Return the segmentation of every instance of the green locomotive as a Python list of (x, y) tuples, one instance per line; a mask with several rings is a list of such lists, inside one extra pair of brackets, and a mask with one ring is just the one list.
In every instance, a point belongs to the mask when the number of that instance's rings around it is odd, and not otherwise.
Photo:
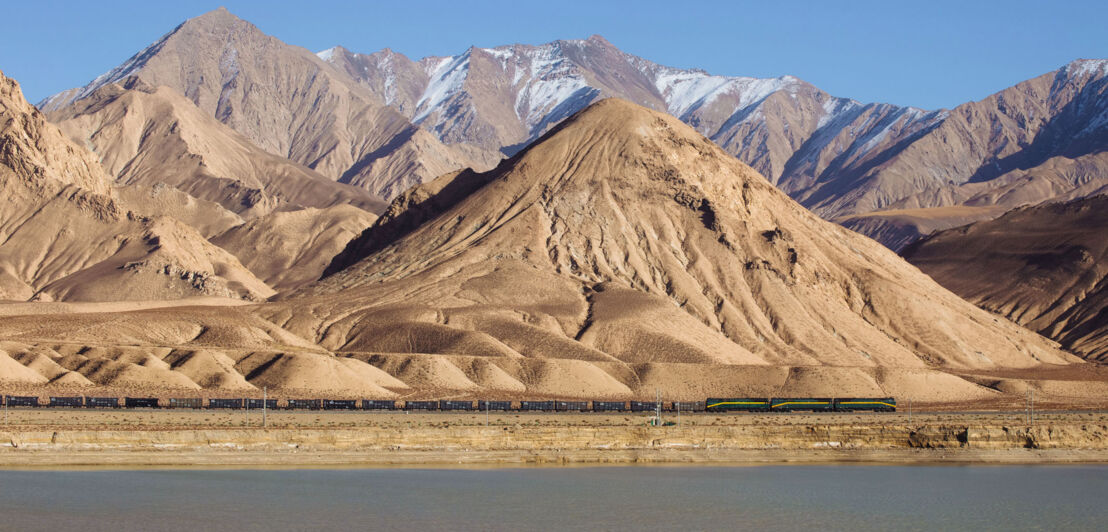
[(877, 412), (896, 412), (896, 398), (846, 398), (842, 399), (822, 398), (719, 398), (706, 398), (705, 410), (709, 412), (789, 412), (793, 411), (836, 412), (870, 411)]

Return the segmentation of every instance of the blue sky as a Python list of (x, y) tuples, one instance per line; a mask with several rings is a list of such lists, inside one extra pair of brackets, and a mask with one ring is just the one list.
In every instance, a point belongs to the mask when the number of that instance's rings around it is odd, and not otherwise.
[(411, 57), (458, 54), (470, 45), (491, 46), (520, 42), (533, 44), (599, 34), (626, 51), (669, 66), (701, 68), (716, 74), (768, 77), (788, 74), (800, 77), (835, 95), (934, 109), (981, 98), (1015, 83), (1055, 69), (1075, 58), (1108, 58), (1108, 1), (1035, 2), (1023, 1), (930, 0), (926, 2), (868, 1), (710, 2), (680, 1), (463, 1), (232, 1), (64, 1), (38, 0), (8, 4), (0, 35), (0, 70), (20, 81), (31, 102), (69, 87), (78, 86), (118, 64), (183, 21), (222, 5), (283, 41), (316, 51), (340, 44), (354, 51), (371, 52), (388, 46)]

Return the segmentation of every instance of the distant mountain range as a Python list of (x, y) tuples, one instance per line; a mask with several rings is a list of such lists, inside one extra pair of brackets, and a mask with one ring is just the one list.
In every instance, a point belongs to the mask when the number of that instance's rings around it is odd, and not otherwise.
[(317, 54), (447, 144), (463, 143), (512, 154), (569, 115), (600, 98), (619, 97), (672, 114), (765, 175), (772, 182), (814, 212), (871, 236), (896, 249), (932, 230), (992, 217), (1017, 206), (1086, 196), (1108, 189), (1108, 160), (1100, 154), (1108, 145), (1108, 98), (1104, 97), (1108, 60), (1080, 60), (986, 98), (947, 110), (930, 111), (884, 104), (868, 104), (832, 96), (793, 76), (768, 79), (714, 76), (702, 71), (674, 69), (622, 52), (600, 36), (582, 40), (559, 41), (539, 46), (518, 45), (469, 49), (459, 55), (411, 60), (391, 50), (359, 55), (338, 46)]
[(769, 79), (717, 76), (698, 70), (672, 69), (623, 52), (600, 36), (545, 44), (471, 48), (457, 55), (413, 60), (389, 49), (362, 55), (337, 46), (314, 55), (267, 36), (222, 8), (190, 20), (116, 68), (85, 85), (47, 98), (37, 105), (52, 115), (106, 85), (136, 76), (151, 86), (167, 85), (266, 150), (304, 165), (330, 178), (390, 199), (411, 185), (460, 167), (491, 168), (501, 156), (511, 155), (568, 116), (601, 98), (618, 97), (674, 115), (757, 170), (806, 207), (897, 249), (928, 232), (998, 215), (1017, 206), (1086, 196), (1108, 187), (1108, 161), (1099, 154), (1108, 142), (1108, 99), (1103, 97), (1108, 61), (1079, 60), (986, 98), (947, 110), (931, 111), (834, 97), (792, 75)]

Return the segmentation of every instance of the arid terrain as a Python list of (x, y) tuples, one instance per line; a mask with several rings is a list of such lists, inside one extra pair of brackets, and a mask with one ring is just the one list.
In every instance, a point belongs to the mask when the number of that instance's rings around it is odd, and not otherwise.
[(1108, 196), (1098, 195), (1090, 198), (1014, 210), (995, 220), (981, 222), (937, 233), (911, 246), (903, 252), (905, 258), (950, 290), (986, 309), (1056, 340), (1069, 350), (1091, 360), (1108, 360), (1108, 200)]
[(7, 381), (34, 386), (95, 386), (191, 396), (214, 391), (256, 395), (260, 388), (300, 391), (330, 397), (532, 397), (623, 398), (651, 396), (657, 391), (672, 399), (697, 400), (708, 395), (771, 396), (900, 396), (927, 402), (997, 401), (1036, 390), (1044, 401), (1079, 405), (1106, 397), (1104, 373), (1036, 334), (978, 309), (943, 289), (879, 244), (811, 215), (752, 170), (673, 117), (610, 98), (578, 114), (493, 171), (452, 173), (400, 195), (378, 221), (331, 261), (322, 280), (258, 305), (163, 306), (32, 303), (6, 305), (0, 319)]
[(31, 106), (14, 79), (0, 75), (0, 393), (51, 395), (409, 399), (631, 399), (702, 400), (708, 396), (897, 397), (940, 409), (1019, 409), (1028, 396), (1058, 410), (1108, 408), (1108, 372), (1104, 360), (1102, 206), (1108, 61), (1079, 60), (978, 101), (936, 112), (834, 97), (791, 75), (770, 79), (730, 77), (667, 67), (623, 52), (602, 37), (468, 50), (459, 55), (412, 60), (390, 50), (366, 55), (337, 47), (318, 54), (280, 41), (222, 8), (184, 22), (110, 72)]
[(446, 465), (462, 466), (654, 463), (852, 463), (1078, 463), (1108, 461), (1108, 418), (1102, 413), (1040, 413), (1032, 425), (1023, 413), (955, 413), (729, 415), (697, 414), (665, 417), (673, 426), (648, 426), (649, 416), (641, 414), (537, 414), (329, 413), (267, 413), (265, 429), (259, 412), (117, 412), (11, 410), (0, 430), (0, 467), (246, 467)]

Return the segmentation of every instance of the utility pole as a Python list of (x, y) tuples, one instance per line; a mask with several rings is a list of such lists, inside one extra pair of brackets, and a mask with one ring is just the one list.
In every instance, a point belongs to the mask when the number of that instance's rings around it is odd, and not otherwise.
[(661, 400), (660, 389), (656, 387), (656, 414), (655, 421), (656, 425), (660, 426), (662, 425), (661, 410)]
[(263, 428), (267, 428), (267, 387), (263, 386)]
[(676, 410), (677, 418), (677, 426), (681, 426), (680, 415), (680, 401), (675, 401), (674, 404)]
[(486, 427), (490, 426), (489, 425), (489, 419), (490, 403), (487, 399), (486, 402)]
[(909, 424), (913, 423), (912, 422), (912, 404), (910, 396), (908, 399), (908, 410)]

